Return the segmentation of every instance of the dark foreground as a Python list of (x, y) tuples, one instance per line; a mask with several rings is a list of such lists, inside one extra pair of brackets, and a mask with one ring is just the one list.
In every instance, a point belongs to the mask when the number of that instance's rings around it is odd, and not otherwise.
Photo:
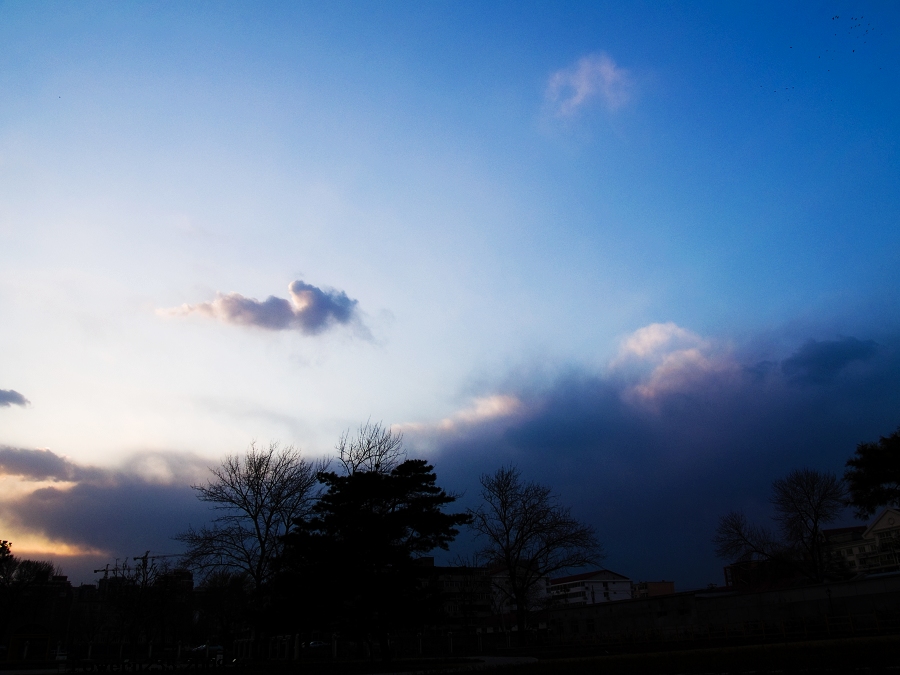
[(618, 654), (569, 659), (563, 658), (543, 659), (534, 664), (509, 667), (502, 672), (526, 675), (541, 675), (553, 673), (620, 675), (662, 675), (719, 673), (733, 675), (780, 673), (900, 673), (900, 636), (873, 637), (794, 643), (744, 646), (636, 654)]
[[(547, 675), (561, 673), (567, 675), (717, 675), (819, 674), (900, 674), (900, 636), (875, 636), (761, 645), (748, 645), (652, 652), (608, 654), (600, 653), (572, 658), (562, 651), (534, 655), (524, 651), (501, 656), (423, 659), (398, 659), (391, 662), (333, 660), (328, 659), (275, 664), (265, 663), (205, 668), (144, 666), (139, 672), (171, 672), (202, 675), (369, 675), (480, 672), (495, 672), (499, 675)], [(0, 665), (0, 674), (83, 673), (81, 668), (66, 668), (63, 664), (50, 668), (45, 664), (43, 668), (23, 670), (14, 667), (10, 670)], [(107, 672), (134, 672), (129, 667), (103, 669)]]
[[(713, 674), (748, 675), (806, 673), (858, 673), (862, 674), (895, 673), (900, 675), (900, 636), (879, 636), (829, 640), (643, 653), (597, 655), (566, 659), (564, 654), (541, 654), (536, 662), (515, 664), (501, 659), (480, 659), (399, 661), (388, 664), (364, 663), (312, 663), (300, 664), (280, 672), (315, 675), (361, 675), (365, 673), (421, 673), (486, 671), (506, 675), (547, 675), (561, 673), (567, 675), (699, 675)], [(254, 675), (267, 675), (271, 670), (247, 668), (245, 672)]]

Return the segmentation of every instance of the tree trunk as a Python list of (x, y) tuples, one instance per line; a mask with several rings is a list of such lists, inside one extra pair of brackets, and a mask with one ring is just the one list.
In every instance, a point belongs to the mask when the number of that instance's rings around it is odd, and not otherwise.
[(516, 614), (517, 636), (517, 643), (520, 648), (526, 646), (527, 618), (527, 612), (526, 593), (516, 593)]

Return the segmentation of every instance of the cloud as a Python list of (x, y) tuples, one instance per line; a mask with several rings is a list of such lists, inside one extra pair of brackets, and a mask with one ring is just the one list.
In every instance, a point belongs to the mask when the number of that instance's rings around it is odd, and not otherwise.
[[(596, 526), (610, 554), (608, 566), (638, 579), (674, 578), (679, 589), (721, 581), (722, 562), (715, 557), (710, 539), (721, 514), (740, 507), (756, 520), (766, 520), (771, 482), (795, 467), (807, 466), (839, 472), (859, 442), (877, 439), (900, 425), (900, 336), (879, 338), (879, 345), (865, 338), (811, 339), (784, 353), (748, 354), (727, 342), (698, 334), (671, 322), (648, 325), (623, 338), (617, 357), (602, 371), (571, 367), (554, 379), (518, 377), (438, 421), (402, 425), (411, 454), (422, 454), (434, 461), (441, 486), (462, 496), (459, 507), (478, 505), (478, 475), (512, 462), (528, 477), (551, 486), (578, 517)], [(64, 570), (77, 577), (118, 557), (180, 551), (171, 537), (188, 526), (207, 522), (210, 512), (188, 486), (206, 476), (207, 461), (188, 453), (141, 452), (114, 468), (88, 467), (51, 451), (0, 447), (0, 521), (15, 545), (19, 532), (50, 543), (59, 552), (94, 552), (77, 563), (63, 559)], [(454, 547), (454, 553), (465, 551), (467, 534)], [(16, 491), (4, 490), (10, 481), (18, 481)]]
[(804, 384), (824, 384), (832, 381), (848, 366), (854, 362), (864, 362), (873, 358), (878, 353), (879, 345), (872, 340), (862, 341), (852, 337), (844, 337), (838, 340), (830, 341), (809, 340), (789, 358), (783, 361), (781, 367), (784, 374), (793, 381)]
[(214, 301), (196, 304), (185, 304), (174, 309), (161, 310), (161, 314), (178, 315), (199, 314), (237, 325), (250, 326), (268, 330), (297, 330), (307, 335), (318, 334), (336, 324), (347, 324), (355, 321), (361, 326), (357, 308), (358, 301), (349, 298), (344, 291), (326, 290), (297, 280), (288, 285), (290, 300), (271, 296), (264, 301), (245, 297), (238, 293), (218, 294)]
[(555, 114), (560, 117), (571, 117), (587, 106), (598, 101), (611, 112), (620, 109), (632, 99), (634, 86), (629, 72), (616, 64), (608, 54), (602, 52), (582, 57), (573, 65), (553, 73), (549, 79), (545, 93), (545, 98)]
[(741, 369), (730, 353), (728, 346), (704, 338), (671, 322), (650, 324), (637, 330), (622, 341), (618, 355), (610, 363), (609, 372), (624, 381), (632, 381), (631, 386), (623, 391), (623, 396), (651, 401), (665, 394), (681, 391), (696, 386), (700, 382), (736, 373)]
[(197, 499), (190, 485), (199, 481), (207, 474), (207, 461), (190, 453), (166, 452), (144, 452), (127, 457), (120, 467), (105, 468), (82, 465), (50, 451), (3, 447), (0, 451), (0, 478), (5, 481), (20, 480), (15, 490), (6, 489), (0, 501), (0, 520), (4, 524), (5, 538), (12, 539), (17, 551), (37, 550), (42, 557), (72, 557), (72, 570), (64, 562), (64, 571), (83, 581), (90, 579), (89, 572), (118, 557), (137, 555), (148, 549), (158, 553), (172, 553), (180, 549), (171, 538), (190, 524), (199, 525), (209, 520), (209, 508)]
[(474, 399), (471, 405), (457, 411), (436, 423), (407, 423), (396, 425), (399, 430), (405, 433), (410, 432), (418, 434), (420, 438), (434, 432), (444, 433), (456, 431), (474, 425), (483, 425), (494, 421), (501, 420), (523, 413), (526, 408), (525, 404), (515, 396), (503, 394), (496, 394)]
[(81, 467), (47, 449), (28, 449), (0, 446), (0, 475), (7, 476), (16, 476), (28, 481), (71, 481), (97, 474), (94, 469)]
[(698, 335), (678, 326), (673, 322), (654, 323), (636, 330), (622, 341), (618, 357), (615, 361), (621, 362), (630, 358), (647, 359), (672, 350), (673, 346), (683, 348), (692, 348), (704, 345), (705, 341)]
[(12, 405), (27, 406), (30, 402), (21, 394), (14, 390), (0, 390), (0, 407), (8, 407)]
[[(625, 337), (618, 357), (603, 371), (571, 367), (553, 381), (522, 379), (503, 394), (524, 403), (515, 414), (442, 430), (440, 423), (407, 432), (410, 449), (425, 449), (447, 488), (466, 495), (461, 505), (477, 506), (477, 475), (514, 462), (526, 477), (550, 485), (577, 516), (595, 525), (611, 556), (606, 562), (614, 570), (642, 579), (674, 578), (679, 589), (721, 582), (722, 561), (716, 558), (710, 540), (720, 516), (733, 508), (745, 509), (752, 518), (764, 521), (770, 516), (768, 502), (772, 481), (796, 467), (807, 466), (839, 473), (859, 442), (876, 439), (900, 425), (900, 337), (881, 340), (878, 349), (865, 339), (846, 339), (802, 344), (793, 354), (772, 353), (762, 368), (758, 353), (748, 354), (722, 341), (700, 336), (674, 324), (653, 324)], [(798, 388), (795, 376), (839, 372), (831, 381), (814, 378)]]

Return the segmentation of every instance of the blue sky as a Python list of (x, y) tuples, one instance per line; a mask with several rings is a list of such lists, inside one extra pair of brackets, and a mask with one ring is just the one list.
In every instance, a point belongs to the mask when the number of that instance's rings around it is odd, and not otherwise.
[(327, 455), (342, 430), (371, 418), (403, 428), (409, 451), (435, 460), (440, 475), (474, 504), (479, 473), (515, 461), (530, 478), (548, 481), (581, 517), (597, 525), (613, 569), (636, 578), (673, 578), (683, 587), (721, 581), (709, 539), (719, 514), (738, 506), (765, 519), (769, 484), (795, 465), (838, 471), (857, 443), (889, 433), (900, 423), (900, 168), (899, 9), (892, 3), (703, 4), (625, 3), (20, 3), (0, 3), (0, 441), (4, 488), (0, 524), (17, 551), (53, 556), (71, 570), (150, 547), (169, 552), (173, 533), (204, 516), (186, 487), (225, 454), (275, 439)]

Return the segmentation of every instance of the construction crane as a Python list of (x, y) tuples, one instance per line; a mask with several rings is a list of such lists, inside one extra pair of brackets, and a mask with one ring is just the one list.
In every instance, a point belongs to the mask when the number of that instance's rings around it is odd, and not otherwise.
[(122, 564), (124, 565), (121, 568), (119, 565), (119, 558), (116, 558), (115, 564), (110, 571), (110, 565), (108, 562), (104, 568), (92, 570), (96, 574), (103, 572), (104, 574), (103, 578), (106, 579), (109, 577), (109, 572), (112, 571), (113, 573), (113, 577), (117, 578), (120, 571), (124, 572), (127, 566), (127, 562)]
[(148, 579), (149, 573), (148, 561), (159, 559), (172, 558), (177, 558), (182, 557), (181, 554), (167, 554), (150, 556), (150, 552), (148, 549), (143, 556), (134, 556), (133, 561), (141, 561), (140, 572), (141, 570), (141, 584), (142, 586), (146, 585)]
[(132, 558), (135, 561), (142, 560), (142, 567), (146, 568), (149, 560), (163, 559), (166, 558), (178, 558), (183, 557), (183, 554), (170, 554), (156, 555), (150, 556), (150, 552), (148, 549), (143, 556), (136, 556)]
[[(149, 561), (168, 558), (178, 558), (183, 556), (180, 554), (171, 554), (155, 555), (151, 556), (148, 549), (143, 556), (133, 556), (132, 561), (141, 561), (140, 569), (145, 582), (149, 567)], [(127, 558), (124, 559), (120, 567), (119, 562), (120, 558), (116, 558), (115, 563), (112, 568), (108, 562), (104, 568), (96, 569), (92, 571), (96, 574), (103, 573), (103, 578), (108, 580), (111, 571), (114, 578), (118, 578), (120, 571), (123, 575), (130, 569), (127, 562)]]

